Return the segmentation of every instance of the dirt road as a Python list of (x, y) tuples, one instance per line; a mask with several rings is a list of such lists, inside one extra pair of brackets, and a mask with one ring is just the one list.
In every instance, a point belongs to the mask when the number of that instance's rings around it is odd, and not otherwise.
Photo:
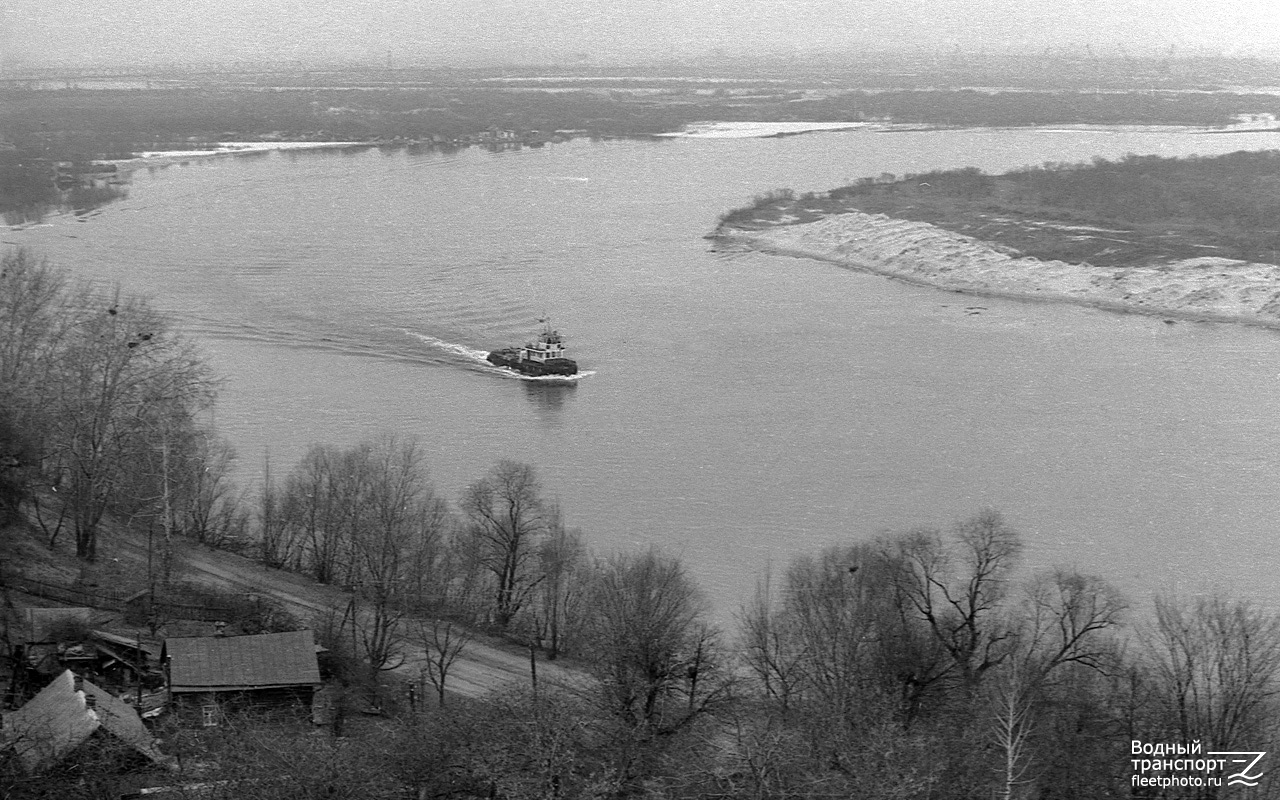
[[(350, 605), (352, 594), (336, 587), (317, 584), (297, 574), (266, 568), (242, 556), (189, 544), (181, 554), (185, 580), (218, 587), (235, 593), (254, 593), (274, 599), (303, 621), (319, 620), (331, 613), (342, 614)], [(530, 685), (530, 665), (528, 651), (520, 647), (477, 634), (466, 647), (448, 674), (447, 687), (450, 693), (472, 697), (481, 697), (506, 688)], [(584, 674), (539, 657), (537, 667), (538, 684), (580, 688), (590, 683)], [(394, 671), (405, 679), (418, 680), (425, 661), (425, 652), (419, 645), (405, 647), (405, 662)]]

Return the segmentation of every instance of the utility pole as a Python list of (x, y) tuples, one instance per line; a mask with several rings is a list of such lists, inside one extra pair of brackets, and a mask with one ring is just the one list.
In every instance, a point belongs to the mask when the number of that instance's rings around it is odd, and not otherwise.
[(536, 656), (536, 646), (531, 642), (529, 645), (529, 657), (531, 680), (533, 699), (537, 701), (537, 679)]
[(141, 630), (136, 632), (137, 653), (136, 660), (138, 665), (136, 670), (137, 684), (137, 707), (140, 717), (143, 711), (142, 707), (143, 697), (143, 666), (144, 656), (141, 644)]

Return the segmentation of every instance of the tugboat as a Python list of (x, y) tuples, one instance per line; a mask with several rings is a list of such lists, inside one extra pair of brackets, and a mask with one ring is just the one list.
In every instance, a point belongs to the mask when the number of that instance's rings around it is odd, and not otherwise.
[(578, 370), (576, 362), (564, 357), (564, 340), (557, 331), (552, 329), (548, 320), (542, 319), (544, 326), (536, 341), (517, 348), (505, 348), (490, 352), (487, 356), (487, 361), (497, 366), (509, 368), (530, 376), (568, 376), (576, 374)]

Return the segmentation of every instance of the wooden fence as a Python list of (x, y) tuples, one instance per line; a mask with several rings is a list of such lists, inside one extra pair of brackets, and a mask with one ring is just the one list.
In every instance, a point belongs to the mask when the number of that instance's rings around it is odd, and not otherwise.
[[(24, 577), (10, 575), (0, 578), (0, 588), (5, 588), (43, 599), (76, 606), (100, 609), (121, 613), (136, 609), (146, 614), (150, 597), (145, 592), (128, 595), (105, 587), (79, 588), (60, 585)], [(249, 606), (239, 609), (221, 605), (181, 603), (157, 595), (150, 607), (159, 616), (168, 619), (182, 619), (213, 622), (218, 621), (232, 621), (245, 614)]]

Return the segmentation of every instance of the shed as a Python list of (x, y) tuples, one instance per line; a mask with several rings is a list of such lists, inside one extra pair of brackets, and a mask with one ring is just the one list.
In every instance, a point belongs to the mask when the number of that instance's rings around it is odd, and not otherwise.
[(104, 690), (66, 670), (18, 710), (4, 714), (0, 734), (0, 750), (13, 748), (27, 773), (38, 773), (58, 764), (96, 734), (106, 734), (127, 745), (150, 761), (163, 764), (168, 760), (159, 750), (153, 738), (133, 708)]

